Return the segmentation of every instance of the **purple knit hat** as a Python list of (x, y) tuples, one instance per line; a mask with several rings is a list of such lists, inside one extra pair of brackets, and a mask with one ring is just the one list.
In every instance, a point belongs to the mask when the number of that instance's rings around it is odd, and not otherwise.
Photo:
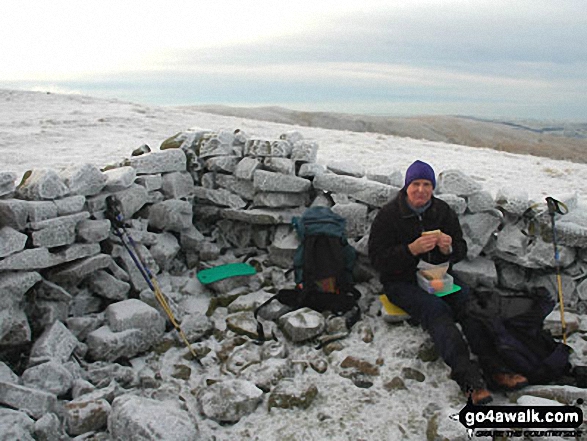
[(409, 186), (412, 181), (420, 179), (424, 179), (432, 182), (433, 189), (436, 187), (436, 183), (435, 174), (433, 168), (428, 164), (419, 160), (415, 160), (408, 168), (406, 172), (405, 179), (405, 189)]

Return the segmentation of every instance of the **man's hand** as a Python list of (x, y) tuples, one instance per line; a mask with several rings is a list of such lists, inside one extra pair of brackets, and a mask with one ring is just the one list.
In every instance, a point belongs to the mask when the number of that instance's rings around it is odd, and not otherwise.
[(436, 247), (439, 239), (439, 235), (423, 235), (418, 238), (413, 242), (408, 245), (409, 251), (415, 256), (426, 253), (430, 251)]
[(452, 253), (452, 237), (444, 233), (440, 233), (438, 237), (438, 241), (437, 246), (438, 246), (441, 253), (445, 255), (448, 255)]
[(424, 234), (408, 245), (410, 252), (415, 256), (426, 253), (438, 246), (441, 253), (447, 255), (452, 253), (452, 237), (439, 231), (437, 234)]

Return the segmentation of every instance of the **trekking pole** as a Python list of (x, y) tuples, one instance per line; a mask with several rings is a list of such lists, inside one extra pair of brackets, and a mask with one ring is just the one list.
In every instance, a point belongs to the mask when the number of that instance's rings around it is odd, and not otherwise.
[[(114, 233), (120, 240), (149, 287), (153, 292), (157, 300), (166, 314), (171, 323), (180, 336), (194, 358), (200, 365), (202, 365), (195, 351), (175, 318), (170, 306), (160, 288), (157, 279), (151, 272), (142, 257), (135, 242), (126, 229), (120, 208), (120, 201), (113, 196), (107, 196), (106, 201), (107, 208), (106, 216), (111, 222)], [(126, 237), (130, 246), (127, 244)]]
[(561, 317), (561, 322), (563, 337), (563, 343), (566, 344), (566, 324), (564, 316), (564, 303), (562, 285), (562, 281), (560, 265), (560, 258), (557, 243), (555, 224), (555, 214), (565, 215), (568, 211), (567, 205), (551, 197), (547, 197), (546, 200), (549, 214), (551, 218), (551, 225), (553, 237), (553, 242), (555, 262), (558, 293)]

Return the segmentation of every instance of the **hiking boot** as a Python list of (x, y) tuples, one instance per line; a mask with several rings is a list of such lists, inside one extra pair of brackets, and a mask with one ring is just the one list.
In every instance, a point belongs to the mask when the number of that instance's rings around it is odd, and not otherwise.
[(494, 374), (492, 378), (497, 387), (501, 388), (507, 391), (512, 391), (520, 389), (528, 385), (529, 383), (527, 378), (519, 374), (509, 373), (497, 373), (499, 374)]
[(493, 401), (493, 398), (491, 394), (488, 389), (482, 388), (474, 389), (469, 393), (470, 399), (474, 405), (482, 405), (487, 404)]

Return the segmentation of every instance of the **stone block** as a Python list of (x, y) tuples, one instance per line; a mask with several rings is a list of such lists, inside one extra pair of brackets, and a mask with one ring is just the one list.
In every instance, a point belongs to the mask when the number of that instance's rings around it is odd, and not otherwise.
[(439, 194), (445, 193), (454, 194), (458, 196), (467, 196), (479, 192), (481, 189), (481, 185), (476, 181), (461, 171), (459, 170), (443, 170), (438, 176), (438, 180), (436, 190)]
[(363, 166), (359, 163), (355, 161), (342, 160), (338, 160), (329, 162), (326, 166), (327, 170), (339, 175), (352, 176), (352, 177), (361, 178), (365, 176), (365, 170)]
[(237, 165), (234, 171), (234, 176), (239, 179), (252, 181), (255, 171), (261, 167), (262, 160), (258, 158), (254, 157), (250, 157), (246, 156)]
[(253, 181), (255, 190), (269, 192), (281, 192), (296, 193), (307, 192), (311, 187), (311, 181), (295, 176), (290, 176), (263, 170), (255, 170)]
[(27, 240), (27, 236), (17, 231), (11, 227), (8, 226), (0, 228), (0, 259), (10, 255), (23, 250), (25, 246)]
[(194, 182), (192, 176), (187, 172), (174, 172), (170, 173), (166, 173), (162, 175), (162, 181), (161, 190), (166, 199), (178, 199), (190, 196), (194, 191)]
[(266, 207), (270, 208), (291, 207), (307, 206), (309, 203), (309, 193), (297, 193), (275, 192), (257, 192), (253, 199), (253, 207)]
[(478, 257), (472, 260), (463, 260), (455, 264), (453, 268), (454, 274), (460, 278), (463, 282), (472, 287), (476, 287), (481, 285), (492, 288), (497, 285), (498, 279), (497, 269), (493, 261), (484, 257)]
[(0, 404), (13, 408), (18, 409), (25, 412), (35, 419), (39, 419), (46, 413), (57, 411), (57, 398), (54, 394), (23, 386), (4, 382), (0, 382)]
[(381, 207), (395, 197), (400, 189), (387, 185), (361, 178), (362, 179), (349, 176), (336, 175), (331, 173), (323, 173), (315, 177), (313, 183), (315, 189), (347, 195), (356, 200), (375, 207)]
[(293, 143), (292, 151), (291, 155), (291, 159), (297, 162), (311, 163), (315, 163), (317, 158), (318, 149), (319, 147), (317, 143), (313, 141), (299, 140)]
[(370, 227), (367, 216), (368, 212), (368, 208), (366, 205), (358, 203), (349, 203), (347, 204), (336, 204), (332, 207), (332, 211), (343, 217), (346, 221), (346, 233), (348, 238), (355, 238), (364, 236), (368, 231)]
[(35, 342), (31, 350), (30, 359), (30, 364), (40, 363), (45, 361), (54, 360), (63, 363), (69, 361), (71, 355), (79, 343), (76, 337), (67, 329), (63, 323), (59, 322), (55, 322), (43, 332), (43, 333)]
[(194, 187), (194, 195), (196, 199), (222, 207), (226, 207), (236, 209), (244, 208), (247, 204), (243, 199), (227, 190), (223, 189), (217, 189), (217, 190), (200, 187)]
[(265, 170), (282, 174), (287, 175), (295, 175), (295, 162), (289, 158), (273, 157), (267, 157), (262, 160), (263, 167)]
[(88, 243), (97, 243), (107, 239), (109, 236), (111, 225), (110, 221), (106, 219), (98, 220), (85, 219), (78, 223), (76, 229), (78, 238), (82, 241)]
[(159, 173), (154, 175), (143, 175), (139, 176), (135, 179), (135, 183), (144, 187), (149, 192), (161, 189), (162, 183), (162, 177)]
[(192, 219), (192, 205), (190, 202), (178, 200), (167, 200), (155, 204), (150, 208), (149, 215), (149, 226), (161, 230), (180, 232), (193, 226)]
[(130, 288), (130, 284), (120, 280), (103, 270), (99, 270), (92, 274), (88, 278), (88, 285), (92, 292), (101, 297), (112, 300), (118, 301), (127, 299)]
[(15, 182), (17, 178), (17, 174), (12, 172), (0, 172), (0, 197), (10, 194), (14, 192), (16, 187)]
[(52, 200), (60, 198), (68, 194), (69, 190), (56, 171), (49, 169), (35, 169), (26, 177), (17, 189), (17, 194), (24, 199), (31, 200)]
[(106, 182), (105, 191), (114, 192), (123, 190), (129, 187), (134, 183), (136, 176), (136, 171), (133, 167), (127, 166), (117, 168), (108, 170), (103, 173), (106, 178)]
[(151, 174), (171, 172), (181, 172), (187, 170), (187, 160), (185, 152), (181, 149), (170, 149), (130, 158), (130, 166), (136, 169), (137, 174)]
[(60, 175), (64, 182), (68, 187), (70, 192), (77, 195), (90, 196), (100, 193), (106, 184), (106, 178), (99, 168), (92, 164), (82, 164), (69, 167), (60, 172)]

